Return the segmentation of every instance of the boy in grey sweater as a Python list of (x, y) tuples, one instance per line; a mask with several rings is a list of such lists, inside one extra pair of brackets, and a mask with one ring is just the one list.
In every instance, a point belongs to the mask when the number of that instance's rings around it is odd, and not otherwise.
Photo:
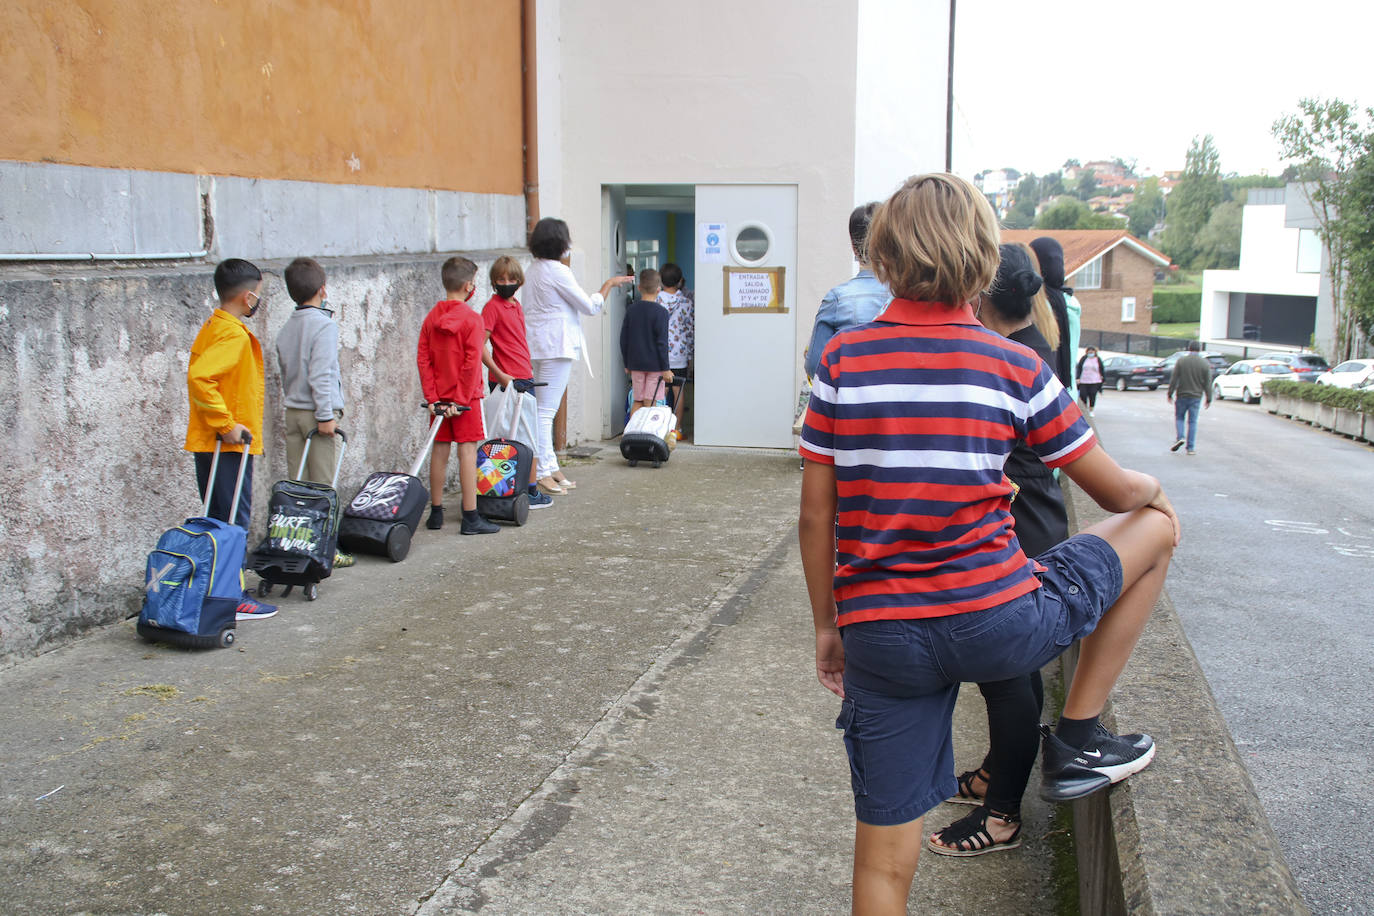
[(307, 436), (313, 430), (317, 432), (309, 453), (304, 479), (328, 484), (332, 479), (337, 457), (338, 440), (335, 433), (344, 408), (338, 354), (338, 330), (327, 303), (324, 270), (314, 259), (297, 257), (286, 269), (284, 276), (289, 295), (296, 304), (296, 309), (275, 339), (284, 396), (286, 436), (287, 474), (293, 478), (297, 475)]

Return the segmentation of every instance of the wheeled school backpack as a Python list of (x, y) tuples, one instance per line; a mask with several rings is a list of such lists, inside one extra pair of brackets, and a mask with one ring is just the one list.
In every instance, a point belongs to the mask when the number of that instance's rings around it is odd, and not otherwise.
[[(401, 562), (408, 554), (412, 536), (417, 529), (430, 496), (427, 486), (418, 476), (445, 417), (435, 416), (431, 424), (427, 440), (408, 473), (394, 472), (376, 472), (370, 475), (344, 511), (339, 528), (339, 544), (344, 550), (385, 556), (394, 562)], [(469, 408), (459, 407), (460, 412)]]
[(650, 461), (655, 468), (668, 461), (671, 453), (669, 440), (676, 426), (676, 418), (671, 407), (656, 404), (635, 410), (621, 437), (620, 449), (623, 456), (632, 467), (640, 461)]
[(164, 532), (146, 561), (145, 596), (135, 629), (143, 638), (186, 648), (228, 647), (234, 643), (237, 607), (243, 600), (243, 569), (247, 532), (234, 523), (247, 462), (241, 458), (229, 523), (207, 517), (220, 454), (220, 442), (216, 441), (202, 514)]
[(487, 518), (510, 521), (519, 526), (525, 524), (529, 513), (528, 483), (534, 458), (532, 449), (523, 442), (504, 438), (494, 438), (481, 443), (477, 448), (476, 502), (478, 511)]
[(312, 430), (307, 437), (296, 479), (278, 481), (273, 486), (270, 498), (267, 535), (248, 558), (248, 564), (261, 578), (256, 593), (263, 598), (269, 595), (274, 585), (286, 585), (282, 597), (288, 596), (294, 586), (301, 586), (306, 599), (313, 601), (318, 597), (318, 583), (331, 575), (337, 553), (339, 510), (336, 486), (347, 441), (345, 432), (339, 428), (334, 434), (341, 439), (333, 480), (327, 485), (303, 479), (311, 444), (318, 431)]

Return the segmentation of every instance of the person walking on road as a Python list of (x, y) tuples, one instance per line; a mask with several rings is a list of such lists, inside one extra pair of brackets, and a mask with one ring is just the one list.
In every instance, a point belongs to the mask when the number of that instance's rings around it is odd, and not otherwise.
[(1102, 361), (1095, 347), (1088, 346), (1084, 355), (1077, 363), (1076, 370), (1080, 402), (1085, 406), (1089, 417), (1094, 416), (1096, 399), (1103, 385), (1103, 366)]
[(1170, 450), (1175, 452), (1186, 445), (1187, 455), (1194, 455), (1200, 404), (1205, 397), (1206, 408), (1211, 406), (1211, 395), (1212, 369), (1209, 362), (1200, 354), (1201, 346), (1199, 341), (1193, 340), (1187, 344), (1188, 354), (1179, 359), (1173, 370), (1167, 394), (1168, 399), (1175, 405), (1176, 439)]

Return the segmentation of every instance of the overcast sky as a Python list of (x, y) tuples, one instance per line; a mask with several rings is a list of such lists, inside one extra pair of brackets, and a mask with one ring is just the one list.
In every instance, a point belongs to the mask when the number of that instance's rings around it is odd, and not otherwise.
[(1040, 174), (1058, 169), (1066, 159), (1136, 158), (1142, 174), (1182, 168), (1193, 135), (1213, 134), (1223, 172), (1281, 172), (1278, 148), (1269, 130), (1274, 119), (1293, 111), (1302, 96), (1336, 97), (1374, 107), (1374, 4), (1366, 0), (1301, 0), (1295, 3), (1234, 3), (1221, 0), (1155, 0), (1149, 3), (1028, 3), (1023, 0), (957, 0), (954, 171), (969, 177), (984, 169), (1007, 167)]

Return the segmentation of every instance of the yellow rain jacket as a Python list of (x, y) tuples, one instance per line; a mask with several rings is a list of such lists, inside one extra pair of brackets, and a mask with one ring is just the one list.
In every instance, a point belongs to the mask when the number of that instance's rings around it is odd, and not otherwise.
[[(227, 433), (237, 424), (244, 424), (254, 436), (248, 453), (255, 455), (264, 453), (262, 434), (265, 390), (264, 363), (260, 343), (241, 320), (222, 309), (216, 309), (202, 327), (193, 342), (187, 374), (190, 409), (188, 428), (184, 448), (192, 452), (213, 452), (217, 435)], [(243, 445), (225, 443), (222, 447), (224, 451), (243, 451)]]

